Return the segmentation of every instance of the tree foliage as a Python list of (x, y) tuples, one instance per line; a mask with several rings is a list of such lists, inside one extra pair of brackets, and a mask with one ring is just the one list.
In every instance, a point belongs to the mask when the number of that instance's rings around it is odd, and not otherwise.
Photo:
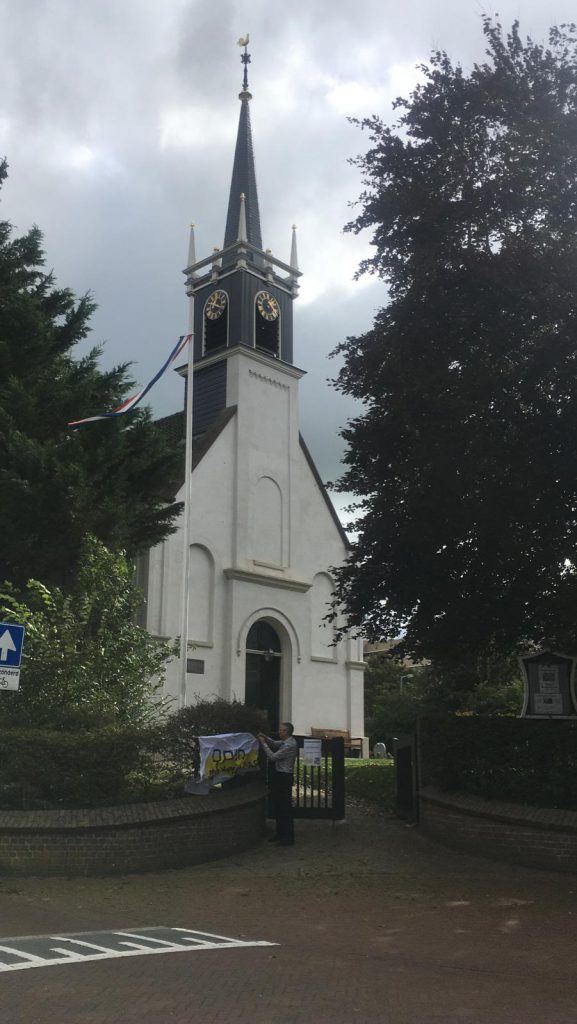
[(364, 708), (365, 716), (370, 717), (374, 714), (376, 706), (383, 695), (391, 693), (396, 694), (401, 693), (419, 672), (418, 667), (413, 668), (407, 666), (395, 659), (392, 653), (371, 653), (366, 656), (366, 668), (364, 674)]
[(364, 402), (363, 412), (342, 431), (348, 447), (340, 490), (358, 494), (355, 548), (346, 566), (338, 572), (338, 595), (353, 622), (374, 639), (402, 638), (397, 653), (431, 658), (438, 664), (463, 665), (481, 658), (496, 661), (519, 647), (551, 641), (568, 650), (577, 645), (577, 404), (574, 397), (577, 374), (577, 31), (573, 25), (551, 29), (548, 46), (522, 39), (517, 23), (506, 36), (497, 22), (483, 19), (488, 58), (467, 73), (443, 52), (434, 52), (420, 84), (408, 99), (395, 101), (401, 116), (391, 128), (376, 116), (361, 123), (371, 137), (371, 149), (357, 160), (366, 184), (351, 231), (371, 230), (375, 252), (359, 271), (378, 274), (388, 286), (389, 299), (366, 334), (348, 339), (337, 350), (345, 359), (336, 387)]
[[(109, 409), (120, 403), (133, 386), (126, 363), (104, 373), (98, 366), (99, 347), (81, 359), (73, 357), (74, 346), (88, 335), (90, 317), (96, 307), (88, 295), (77, 301), (69, 289), (55, 287), (53, 275), (45, 272), (41, 233), (36, 227), (21, 237), (14, 237), (10, 224), (0, 220), (0, 488), (2, 497), (0, 504), (0, 577), (24, 586), (31, 576), (45, 583), (68, 583), (73, 577), (84, 535), (90, 531), (114, 550), (125, 549), (131, 556), (161, 540), (170, 530), (180, 507), (172, 502), (181, 469), (182, 452), (171, 448), (145, 409), (115, 420), (108, 420), (74, 432), (67, 429), (66, 422)], [(0, 162), (0, 186), (7, 175), (6, 162)]]
[(103, 724), (140, 726), (158, 713), (160, 703), (157, 693), (162, 684), (165, 664), (177, 651), (169, 644), (155, 639), (134, 622), (143, 597), (133, 582), (133, 572), (124, 555), (110, 552), (95, 538), (87, 537), (82, 551), (76, 580), (70, 592), (48, 587), (37, 580), (30, 580), (23, 595), (8, 583), (0, 592), (0, 620), (24, 623), (25, 631), (20, 689), (1, 693), (0, 719), (24, 726), (46, 726), (50, 728), (73, 728), (99, 726)]
[(371, 742), (384, 741), (391, 750), (393, 738), (411, 731), (420, 716), (443, 712), (447, 714), (463, 716), (518, 717), (523, 706), (523, 686), (518, 665), (513, 658), (502, 659), (499, 665), (437, 666), (430, 664), (407, 666), (394, 661), (390, 654), (369, 654), (365, 677), (365, 710), (367, 729)]

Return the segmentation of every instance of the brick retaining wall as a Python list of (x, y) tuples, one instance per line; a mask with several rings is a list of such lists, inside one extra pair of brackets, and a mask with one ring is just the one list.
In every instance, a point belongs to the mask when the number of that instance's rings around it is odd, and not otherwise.
[(563, 810), (539, 808), (483, 799), (466, 794), (441, 792), (432, 787), (426, 787), (419, 792), (419, 823), (426, 832), (442, 842), (485, 856), (528, 866), (577, 873), (577, 812)]
[(236, 788), (217, 790), (205, 797), (190, 796), (172, 801), (80, 810), (38, 811), (0, 811), (0, 875), (52, 875), (83, 876), (147, 871), (191, 865), (230, 855), (249, 847), (261, 839), (265, 830), (265, 790), (262, 783), (255, 782)]

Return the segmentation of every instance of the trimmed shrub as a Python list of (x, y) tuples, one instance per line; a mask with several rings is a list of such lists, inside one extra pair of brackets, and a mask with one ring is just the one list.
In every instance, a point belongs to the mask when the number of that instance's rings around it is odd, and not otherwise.
[(395, 766), (391, 760), (379, 760), (345, 759), (345, 780), (347, 797), (358, 797), (388, 807), (392, 807), (395, 799)]
[(86, 807), (117, 803), (125, 796), (134, 797), (133, 776), (138, 778), (138, 789), (152, 780), (156, 769), (153, 761), (154, 730), (124, 727), (102, 729), (98, 731), (66, 732), (41, 729), (12, 728), (0, 728), (0, 806), (25, 808), (62, 807)]
[(428, 716), (418, 720), (421, 781), (424, 785), (433, 784), (444, 790), (457, 790), (479, 796), (545, 807), (577, 809), (577, 721), (544, 721), (527, 719), (450, 716)]
[(55, 716), (56, 728), (24, 728), (0, 723), (0, 808), (33, 809), (64, 807), (87, 807), (172, 797), (182, 794), (183, 781), (194, 773), (197, 763), (197, 736), (233, 732), (251, 732), (268, 731), (266, 714), (239, 702), (216, 698), (200, 701), (154, 726), (120, 726), (109, 722), (106, 714), (86, 709), (63, 708), (60, 717)]

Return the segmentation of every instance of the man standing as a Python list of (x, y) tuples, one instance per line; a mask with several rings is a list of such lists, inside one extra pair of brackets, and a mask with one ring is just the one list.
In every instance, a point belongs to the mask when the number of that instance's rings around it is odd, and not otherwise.
[(276, 834), (271, 840), (285, 846), (294, 845), (294, 828), (292, 812), (292, 796), (294, 764), (297, 756), (297, 743), (293, 736), (294, 728), (292, 724), (286, 722), (281, 724), (279, 731), (280, 740), (276, 741), (259, 732), (258, 738), (269, 761), (273, 766), (273, 772), (269, 774), (269, 787), (273, 802), (276, 824)]

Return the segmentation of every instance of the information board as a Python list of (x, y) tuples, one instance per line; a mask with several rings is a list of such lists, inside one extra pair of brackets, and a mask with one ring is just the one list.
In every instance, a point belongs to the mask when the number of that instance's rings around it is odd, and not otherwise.
[(300, 755), (300, 760), (303, 765), (319, 767), (322, 762), (322, 740), (314, 738), (304, 738), (303, 745)]
[(524, 715), (530, 717), (570, 717), (576, 714), (572, 690), (573, 658), (548, 651), (544, 651), (538, 654), (527, 656), (521, 659), (524, 673), (526, 694), (525, 699)]

